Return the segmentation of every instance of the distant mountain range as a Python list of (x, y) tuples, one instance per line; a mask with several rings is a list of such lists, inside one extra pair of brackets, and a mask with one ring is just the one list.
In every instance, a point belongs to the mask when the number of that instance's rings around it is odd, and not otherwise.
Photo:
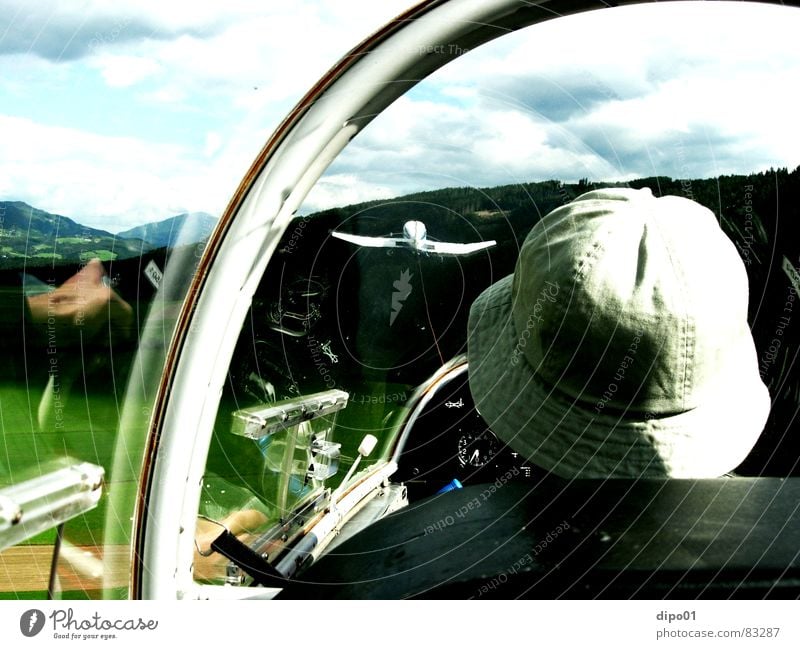
[(129, 239), (137, 239), (145, 241), (155, 247), (174, 247), (178, 245), (192, 244), (206, 239), (217, 222), (216, 218), (205, 212), (183, 213), (160, 221), (135, 227), (117, 234), (118, 237)]
[(133, 257), (154, 249), (196, 243), (207, 238), (216, 222), (215, 218), (205, 213), (181, 214), (156, 223), (145, 224), (117, 234), (83, 225), (68, 217), (38, 209), (20, 201), (0, 201), (0, 268), (18, 267), (21, 261), (28, 265), (56, 264), (83, 260), (97, 257), (105, 261)]

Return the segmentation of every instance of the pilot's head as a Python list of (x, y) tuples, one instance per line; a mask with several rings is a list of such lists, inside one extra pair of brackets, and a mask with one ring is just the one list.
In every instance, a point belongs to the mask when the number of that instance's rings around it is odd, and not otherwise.
[(769, 394), (759, 375), (754, 344), (747, 321), (748, 283), (744, 266), (733, 244), (724, 235), (711, 211), (688, 199), (672, 196), (654, 198), (649, 189), (606, 189), (589, 192), (548, 214), (533, 229), (523, 244), (514, 274), (489, 287), (474, 301), (469, 318), (470, 385), (478, 409), (497, 436), (533, 463), (562, 477), (717, 477), (734, 469), (749, 453), (764, 426), (770, 406)]

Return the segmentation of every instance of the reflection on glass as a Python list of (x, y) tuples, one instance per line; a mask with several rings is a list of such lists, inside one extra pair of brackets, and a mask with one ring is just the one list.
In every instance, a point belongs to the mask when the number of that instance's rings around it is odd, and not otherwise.
[[(149, 423), (147, 400), (153, 398), (160, 373), (160, 361), (156, 358), (147, 371), (132, 372), (132, 365), (144, 339), (162, 360), (182, 301), (210, 230), (191, 220), (183, 231), (180, 220), (172, 222), (172, 229), (160, 244), (145, 227), (125, 237), (87, 226), (17, 201), (0, 202), (0, 355), (0, 405), (3, 449), (0, 455), (0, 488), (16, 489), (28, 479), (46, 479), (49, 467), (69, 461), (94, 464), (106, 475), (106, 490), (95, 499), (96, 508), (67, 522), (55, 581), (49, 577), (56, 534), (56, 518), (23, 544), (8, 548), (0, 555), (0, 597), (21, 596), (47, 590), (50, 583), (61, 597), (127, 597), (132, 513), (137, 492), (138, 468)], [(138, 380), (146, 383), (136, 404), (130, 398)], [(156, 334), (145, 326), (149, 315), (159, 321)], [(127, 421), (120, 435), (121, 420)]]

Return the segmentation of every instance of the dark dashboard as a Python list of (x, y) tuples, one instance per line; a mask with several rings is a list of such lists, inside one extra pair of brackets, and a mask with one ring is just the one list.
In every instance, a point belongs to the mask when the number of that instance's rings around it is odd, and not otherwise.
[(797, 480), (770, 479), (664, 480), (564, 480), (551, 475), (534, 484), (514, 483), (492, 490), (485, 485), (474, 485), (425, 500), (381, 520), (326, 555), (285, 588), (281, 599), (396, 599), (403, 598), (448, 599), (757, 599), (796, 599), (800, 594), (800, 568), (797, 551), (800, 529), (795, 523), (800, 486)]
[(409, 499), (413, 501), (453, 488), (484, 483), (538, 480), (542, 471), (500, 441), (487, 425), (476, 409), (469, 387), (467, 365), (463, 363), (453, 370), (431, 390), (412, 415), (407, 425), (408, 431), (397, 455), (398, 470), (393, 477), (394, 482), (402, 482), (407, 486)]

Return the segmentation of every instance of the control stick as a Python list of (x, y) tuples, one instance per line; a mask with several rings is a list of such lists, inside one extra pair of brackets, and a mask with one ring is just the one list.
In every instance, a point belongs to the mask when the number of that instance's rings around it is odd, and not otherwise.
[(361, 458), (369, 456), (374, 449), (378, 441), (376, 437), (368, 433), (362, 440), (358, 448), (358, 455), (345, 476), (331, 497), (331, 502), (335, 503), (339, 495), (354, 473), (359, 464)]

